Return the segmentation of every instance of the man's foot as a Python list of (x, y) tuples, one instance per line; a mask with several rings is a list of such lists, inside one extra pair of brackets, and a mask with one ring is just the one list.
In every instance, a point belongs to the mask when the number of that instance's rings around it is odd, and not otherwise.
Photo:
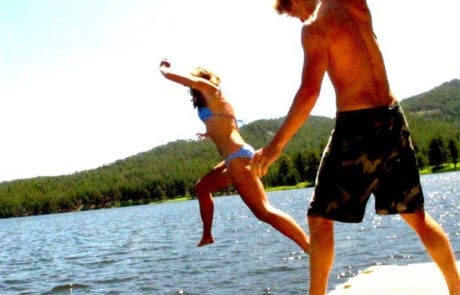
[(202, 240), (197, 244), (197, 248), (198, 247), (206, 246), (206, 245), (214, 243), (214, 239), (211, 237), (207, 238), (202, 238)]

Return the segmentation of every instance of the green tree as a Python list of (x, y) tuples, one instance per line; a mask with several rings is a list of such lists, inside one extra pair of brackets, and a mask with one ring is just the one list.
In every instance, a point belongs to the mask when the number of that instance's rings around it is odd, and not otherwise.
[(435, 171), (441, 169), (443, 164), (445, 160), (445, 153), (444, 146), (443, 142), (441, 138), (435, 138), (430, 141), (428, 155), (429, 159), (429, 163), (433, 166), (433, 171)]
[(300, 176), (290, 156), (283, 154), (280, 158), (280, 163), (278, 177), (278, 185), (293, 185), (297, 184), (300, 180)]
[(312, 183), (315, 181), (316, 176), (319, 166), (320, 162), (320, 158), (316, 153), (312, 152), (310, 152), (307, 156), (307, 165), (305, 169), (306, 179), (308, 181)]
[(455, 141), (452, 139), (450, 139), (449, 142), (448, 147), (450, 154), (450, 158), (453, 163), (454, 163), (454, 167), (456, 168), (456, 165), (458, 161), (458, 150)]
[(307, 160), (305, 155), (303, 154), (305, 153), (298, 153), (295, 157), (294, 163), (296, 168), (298, 172), (300, 177), (300, 181), (306, 181), (307, 179), (306, 170), (307, 164)]

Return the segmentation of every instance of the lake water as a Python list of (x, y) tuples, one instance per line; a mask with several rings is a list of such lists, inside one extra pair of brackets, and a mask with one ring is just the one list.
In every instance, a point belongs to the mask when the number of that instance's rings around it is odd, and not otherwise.
[[(0, 219), (0, 294), (285, 294), (306, 294), (308, 290), (308, 256), (300, 251), (295, 244), (264, 223), (257, 220), (248, 210), (238, 196), (216, 198), (215, 206), (214, 236), (217, 242), (201, 249), (195, 247), (202, 233), (197, 200), (190, 201), (121, 208), (9, 219)], [(378, 216), (373, 213), (373, 201), (370, 201), (364, 222), (359, 224), (336, 224), (336, 258), (329, 285), (330, 289), (372, 265), (383, 264), (404, 264), (430, 261), (417, 237), (398, 216)], [(440, 222), (450, 237), (456, 256), (460, 260), (460, 172), (422, 176), (426, 199), (426, 210)], [(274, 205), (290, 214), (306, 229), (305, 214), (312, 189), (295, 190), (269, 193), (270, 200)]]

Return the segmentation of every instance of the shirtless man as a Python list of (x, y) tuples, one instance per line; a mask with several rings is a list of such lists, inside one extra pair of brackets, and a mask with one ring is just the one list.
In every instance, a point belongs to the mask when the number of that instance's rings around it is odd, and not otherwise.
[(382, 56), (373, 32), (370, 13), (365, 0), (276, 0), (275, 9), (281, 14), (287, 14), (302, 21), (302, 44), (304, 52), (304, 62), (301, 83), (285, 120), (269, 144), (258, 151), (252, 160), (251, 166), (254, 173), (260, 177), (266, 174), (268, 167), (279, 157), (287, 143), (307, 119), (319, 95), (322, 81), (326, 71), (335, 89), (337, 113), (336, 126), (324, 151), (308, 213), (308, 221), (311, 235), (310, 256), (310, 294), (325, 294), (334, 256), (333, 221), (361, 222), (370, 193), (375, 195), (377, 214), (399, 214), (418, 235), (430, 256), (439, 267), (445, 279), (451, 294), (460, 294), (460, 279), (451, 245), (443, 229), (425, 212), (418, 171), (405, 117), (390, 89)]

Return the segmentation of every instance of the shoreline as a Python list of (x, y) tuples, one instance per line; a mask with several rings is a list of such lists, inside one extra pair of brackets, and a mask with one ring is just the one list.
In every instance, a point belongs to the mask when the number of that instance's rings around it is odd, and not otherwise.
[[(26, 212), (22, 215), (5, 217), (0, 217), (1, 218), (13, 218), (44, 215), (75, 212), (95, 210), (104, 209), (126, 207), (140, 205), (155, 205), (165, 203), (187, 201), (197, 199), (192, 196), (188, 195), (189, 196), (179, 196), (167, 198), (160, 200), (148, 202), (145, 202), (141, 200), (136, 201), (128, 200), (123, 202), (99, 204), (99, 206), (91, 205), (93, 206), (87, 206), (80, 204), (74, 208), (69, 208), (50, 213), (38, 214), (33, 214), (33, 212)], [(295, 185), (287, 186), (266, 187), (265, 189), (266, 193), (271, 192), (298, 189), (313, 187), (315, 183), (305, 182), (301, 182)], [(457, 172), (458, 168), (451, 163), (450, 165), (446, 165), (441, 169), (433, 172), (431, 166), (425, 169), (419, 170), (420, 175), (438, 174), (452, 172)], [(233, 194), (220, 194), (213, 197), (228, 196)]]
[[(314, 183), (306, 182), (301, 182), (295, 185), (290, 185), (271, 187), (266, 187), (265, 190), (267, 193), (270, 192), (281, 191), (314, 187)], [(421, 176), (425, 175), (445, 173), (458, 171), (458, 167), (455, 167), (452, 163), (444, 166), (441, 169), (434, 171), (432, 166), (418, 170)], [(191, 196), (177, 196), (179, 197), (169, 198), (162, 200), (152, 202), (148, 203), (154, 205), (157, 204), (175, 202), (192, 200), (197, 199)], [(214, 197), (226, 196), (230, 195), (219, 195)]]

